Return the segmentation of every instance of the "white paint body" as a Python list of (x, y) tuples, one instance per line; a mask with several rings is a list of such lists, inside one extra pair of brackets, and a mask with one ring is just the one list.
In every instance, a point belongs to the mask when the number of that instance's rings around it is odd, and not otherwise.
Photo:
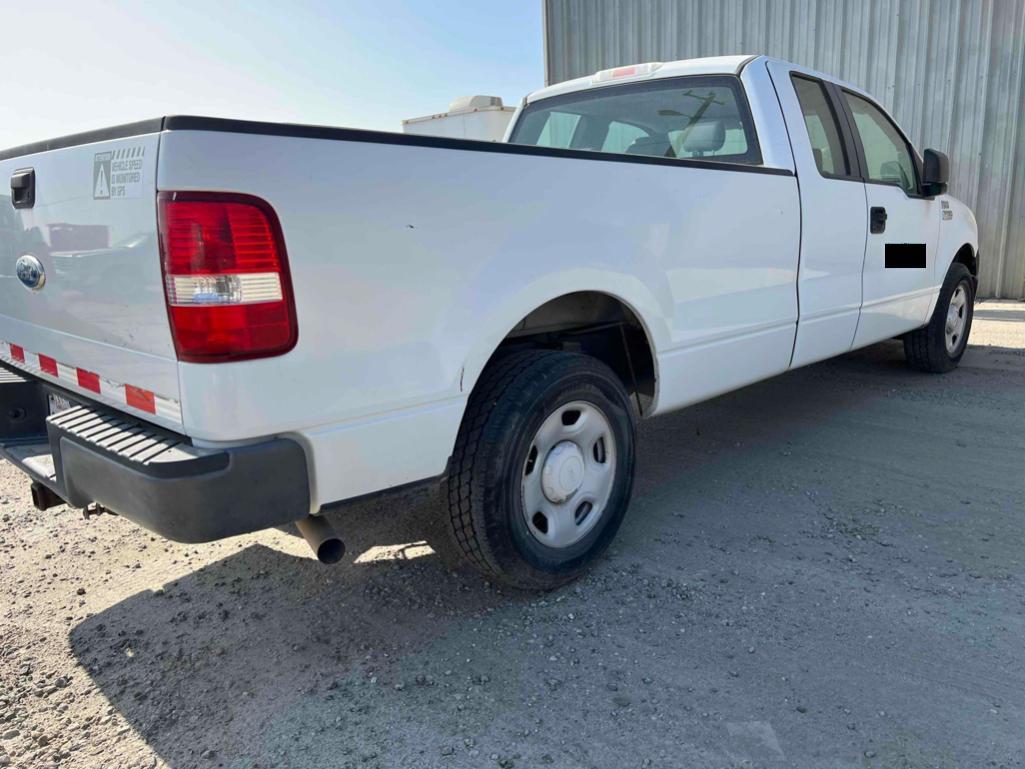
[[(470, 393), (484, 366), (507, 333), (532, 311), (551, 299), (579, 291), (605, 292), (629, 306), (642, 322), (655, 356), (657, 394), (650, 414), (665, 412), (925, 324), (951, 259), (964, 244), (978, 249), (974, 217), (959, 203), (942, 195), (910, 216), (894, 216), (902, 190), (858, 183), (824, 181), (817, 175), (795, 96), (784, 76), (793, 66), (760, 58), (741, 68), (765, 167), (793, 172), (787, 175), (502, 152), (469, 144), (455, 148), (225, 132), (176, 130), (0, 160), (0, 178), (32, 165), (46, 183), (33, 210), (15, 211), (4, 201), (0, 247), (0, 337), (181, 402), (181, 421), (146, 417), (209, 446), (289, 435), (307, 450), (314, 513), (323, 505), (443, 474)], [(299, 344), (284, 356), (226, 364), (180, 363), (175, 358), (161, 289), (154, 197), (157, 190), (233, 191), (258, 196), (272, 205), (282, 224), (298, 314)], [(880, 268), (881, 248), (867, 232), (867, 200), (885, 196), (892, 228), (929, 244), (929, 267), (912, 281), (894, 279)], [(93, 201), (90, 177), (95, 153), (139, 143), (149, 148), (140, 199)], [(58, 221), (109, 227), (108, 248), (76, 248), (88, 228), (56, 250), (50, 225)], [(45, 291), (29, 293), (13, 275), (13, 260), (30, 248), (54, 274)], [(653, 77), (738, 72), (743, 56), (665, 64)], [(532, 95), (530, 101), (592, 85), (574, 80)], [(940, 222), (941, 200), (948, 202), (954, 218)]]

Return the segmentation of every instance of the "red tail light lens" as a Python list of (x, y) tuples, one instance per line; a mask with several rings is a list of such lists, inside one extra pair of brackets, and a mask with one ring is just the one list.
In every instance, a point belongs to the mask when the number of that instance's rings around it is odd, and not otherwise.
[(173, 335), (179, 360), (205, 364), (281, 355), (294, 347), (298, 336), (294, 302), (281, 228), (273, 209), (261, 199), (245, 195), (216, 193), (166, 192), (158, 196), (159, 231), (165, 292)]

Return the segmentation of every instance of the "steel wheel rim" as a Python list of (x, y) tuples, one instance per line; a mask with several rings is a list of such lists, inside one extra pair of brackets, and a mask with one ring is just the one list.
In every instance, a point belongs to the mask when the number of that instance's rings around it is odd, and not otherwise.
[(609, 420), (597, 405), (584, 401), (574, 401), (560, 406), (547, 416), (533, 437), (521, 474), (521, 494), (522, 512), (528, 529), (534, 538), (542, 544), (557, 549), (571, 547), (593, 530), (606, 511), (616, 473), (617, 455), (614, 436)]
[(967, 292), (963, 283), (957, 286), (951, 297), (948, 307), (945, 325), (945, 339), (946, 349), (949, 355), (954, 355), (962, 342), (967, 321), (968, 312), (967, 299)]

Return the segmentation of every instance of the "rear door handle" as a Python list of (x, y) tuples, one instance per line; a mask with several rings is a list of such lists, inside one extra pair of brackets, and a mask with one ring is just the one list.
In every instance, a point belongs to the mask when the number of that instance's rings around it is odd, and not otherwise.
[(888, 218), (885, 207), (871, 207), (870, 212), (870, 232), (874, 234), (878, 234), (885, 231), (887, 218)]
[(10, 185), (12, 195), (11, 200), (13, 207), (19, 209), (32, 208), (35, 200), (35, 175), (34, 168), (15, 170), (11, 176)]

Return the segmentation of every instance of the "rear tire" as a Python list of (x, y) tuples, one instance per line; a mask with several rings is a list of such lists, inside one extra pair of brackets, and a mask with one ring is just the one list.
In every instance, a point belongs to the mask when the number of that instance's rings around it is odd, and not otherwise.
[(483, 373), (470, 398), (454, 450), (447, 485), (450, 519), (454, 536), (465, 557), (487, 576), (519, 588), (550, 590), (579, 576), (603, 553), (619, 529), (629, 503), (634, 471), (634, 411), (622, 383), (607, 365), (589, 356), (566, 352), (533, 350), (511, 354), (492, 363)]
[(965, 351), (971, 328), (974, 302), (974, 281), (968, 269), (962, 263), (953, 263), (947, 273), (933, 313), (927, 326), (904, 335), (903, 339), (906, 358), (910, 366), (920, 371), (935, 373), (946, 373), (957, 367)]

